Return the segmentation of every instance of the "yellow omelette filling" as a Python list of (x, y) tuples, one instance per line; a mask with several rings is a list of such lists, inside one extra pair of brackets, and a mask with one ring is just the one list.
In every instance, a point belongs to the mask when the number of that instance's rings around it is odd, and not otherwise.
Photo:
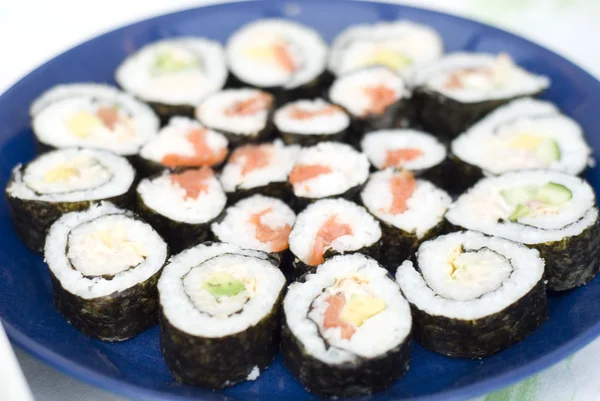
[(275, 65), (280, 69), (286, 72), (291, 73), (295, 72), (299, 67), (299, 62), (293, 53), (290, 45), (284, 40), (277, 38), (272, 39), (263, 39), (260, 44), (247, 47), (244, 51), (244, 55), (249, 58), (259, 61), (267, 62)]
[(402, 70), (412, 64), (412, 60), (400, 52), (391, 48), (383, 46), (377, 46), (375, 50), (364, 58), (361, 64), (363, 66), (382, 65), (394, 71)]

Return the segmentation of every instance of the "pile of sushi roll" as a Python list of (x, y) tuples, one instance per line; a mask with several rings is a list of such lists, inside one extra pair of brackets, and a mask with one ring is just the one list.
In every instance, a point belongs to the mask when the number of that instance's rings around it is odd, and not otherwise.
[[(467, 52), (444, 54), (444, 40), (433, 27), (404, 19), (349, 26), (333, 38), (330, 48), (315, 29), (291, 20), (269, 18), (242, 25), (223, 43), (200, 37), (165, 38), (131, 51), (115, 71), (116, 86), (87, 82), (57, 85), (42, 92), (29, 109), (38, 156), (14, 167), (4, 192), (17, 234), (31, 251), (43, 253), (57, 311), (82, 334), (104, 341), (125, 341), (159, 323), (162, 356), (176, 381), (215, 390), (258, 378), (280, 351), (285, 367), (309, 392), (332, 397), (362, 396), (385, 390), (403, 376), (409, 368), (412, 341), (447, 357), (484, 358), (525, 339), (548, 319), (547, 296), (588, 284), (600, 272), (600, 224), (594, 189), (581, 177), (594, 162), (583, 128), (551, 102), (535, 99), (550, 86), (549, 78), (521, 66), (510, 55)], [(421, 369), (417, 360), (410, 369)]]

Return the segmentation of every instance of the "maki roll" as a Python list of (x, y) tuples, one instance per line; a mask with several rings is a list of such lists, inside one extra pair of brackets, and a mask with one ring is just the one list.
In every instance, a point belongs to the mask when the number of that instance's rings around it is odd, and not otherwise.
[(550, 83), (547, 77), (533, 74), (516, 65), (508, 54), (495, 55), (483, 53), (452, 53), (416, 72), (411, 83), (414, 87), (414, 102), (419, 112), (418, 120), (426, 130), (434, 134), (453, 139), (476, 121), (494, 109), (517, 98), (538, 95), (546, 89)]
[(228, 75), (223, 48), (218, 42), (202, 38), (182, 37), (183, 38), (165, 39), (146, 45), (125, 59), (116, 71), (116, 81), (123, 89), (151, 105), (162, 119), (166, 120), (175, 115), (193, 116), (194, 107), (208, 95), (221, 89), (225, 84)]
[(230, 386), (245, 380), (255, 380), (274, 358), (278, 347), (280, 327), (279, 322), (281, 303), (285, 286), (285, 277), (264, 253), (240, 249), (235, 245), (223, 243), (207, 243), (186, 250), (172, 258), (165, 268), (158, 285), (160, 302), (160, 341), (162, 354), (168, 367), (175, 379), (186, 384), (216, 389)]
[(300, 150), (299, 146), (285, 146), (281, 140), (275, 140), (274, 142), (257, 145), (246, 145), (236, 148), (231, 154), (220, 176), (221, 183), (228, 196), (230, 203), (257, 193), (285, 200), (289, 197), (291, 191), (288, 186), (287, 180)]
[(137, 209), (142, 217), (156, 228), (175, 252), (206, 241), (210, 238), (210, 224), (220, 216), (226, 204), (226, 196), (218, 180), (208, 166), (200, 169), (190, 169), (180, 173), (172, 173), (166, 172), (160, 175), (142, 180), (137, 188)]
[(293, 255), (293, 276), (298, 277), (322, 263), (328, 258), (337, 254), (360, 253), (378, 259), (382, 235), (382, 231), (379, 223), (366, 209), (354, 203), (344, 199), (323, 199), (310, 205), (298, 215), (289, 237), (289, 248)]
[(274, 125), (282, 138), (286, 144), (298, 144), (304, 146), (311, 146), (324, 141), (343, 141), (350, 125), (350, 118), (346, 112), (338, 106), (330, 104), (322, 99), (318, 98), (313, 100), (300, 100), (289, 103), (277, 110), (274, 115)]
[(160, 122), (150, 107), (131, 96), (107, 85), (88, 83), (76, 83), (55, 86), (45, 92), (33, 102), (30, 111), (34, 135), (40, 152), (59, 148), (82, 147), (105, 149), (117, 154), (130, 157), (135, 155), (143, 145), (157, 134)]
[(155, 174), (160, 172), (166, 168), (173, 170), (184, 170), (189, 168), (210, 167), (218, 167), (224, 162), (228, 153), (228, 141), (224, 135), (205, 127), (197, 121), (184, 117), (173, 117), (166, 126), (161, 129), (158, 135), (141, 148), (136, 164), (144, 176)]
[(415, 265), (410, 261), (406, 261), (398, 268), (396, 279), (412, 308), (415, 338), (426, 348), (446, 356), (468, 358), (480, 358), (492, 355), (522, 340), (548, 319), (546, 294), (544, 280), (544, 262), (537, 251), (504, 239), (486, 236), (479, 233), (467, 231), (445, 235), (423, 243), (419, 248)]
[(108, 200), (122, 207), (128, 207), (132, 200), (132, 187), (136, 174), (130, 163), (124, 158), (109, 152), (100, 150), (71, 148), (53, 151), (43, 154), (24, 166), (19, 165), (14, 168), (5, 192), (17, 234), (32, 251), (39, 252), (43, 251), (47, 229), (63, 214), (87, 209), (92, 203), (103, 200)]
[(227, 89), (216, 93), (206, 98), (196, 109), (196, 116), (205, 126), (221, 132), (234, 144), (253, 142), (259, 142), (269, 139), (273, 133), (273, 126), (271, 117), (274, 107), (272, 95), (262, 90), (247, 88)]
[(442, 187), (446, 185), (445, 162), (447, 153), (446, 147), (433, 136), (427, 133), (411, 129), (396, 129), (394, 130), (383, 130), (367, 133), (361, 142), (361, 148), (371, 163), (376, 169), (381, 170), (388, 168), (394, 168), (410, 170), (417, 176), (427, 179)]
[(443, 52), (443, 41), (440, 35), (429, 26), (406, 20), (399, 20), (390, 22), (380, 22), (372, 24), (362, 24), (350, 26), (337, 35), (332, 44), (327, 68), (336, 76), (340, 76), (358, 69), (378, 65), (384, 66), (405, 77), (409, 77), (414, 70), (439, 58)]
[(326, 78), (327, 45), (320, 35), (313, 29), (296, 22), (280, 19), (262, 19), (248, 24), (242, 27), (231, 36), (226, 47), (228, 65), (234, 77), (232, 84), (236, 86), (251, 86), (269, 91), (275, 95), (279, 104), (302, 97), (313, 98), (321, 90)]
[(412, 319), (409, 305), (400, 292), (398, 286), (389, 275), (375, 260), (360, 254), (335, 256), (290, 286), (283, 302), (284, 318), (282, 333), (281, 351), (284, 362), (292, 374), (309, 391), (327, 396), (346, 397), (365, 395), (384, 390), (405, 374), (409, 366), (410, 356)]
[(342, 76), (335, 80), (329, 90), (329, 98), (331, 102), (344, 108), (352, 118), (352, 127), (350, 142), (357, 146), (363, 134), (374, 130), (408, 126), (413, 116), (413, 110), (409, 100), (411, 94), (402, 78), (385, 67), (376, 66), (355, 71)]
[(289, 176), (289, 182), (292, 186), (294, 197), (294, 207), (298, 210), (319, 199), (341, 196), (351, 200), (357, 199), (360, 192), (369, 175), (369, 163), (366, 156), (346, 144), (334, 142), (322, 142), (312, 147), (303, 148)]
[(59, 311), (70, 323), (87, 336), (107, 341), (122, 341), (133, 337), (155, 324), (158, 316), (157, 282), (168, 255), (166, 244), (151, 226), (137, 218), (133, 213), (120, 209), (109, 203), (101, 203), (84, 211), (65, 214), (51, 226), (45, 246), (44, 256), (50, 271), (54, 302)]
[(411, 256), (422, 242), (437, 235), (442, 231), (444, 224), (444, 215), (452, 200), (448, 194), (428, 181), (421, 179), (415, 179), (411, 172), (389, 169), (373, 173), (361, 194), (361, 201), (368, 211), (378, 219), (381, 225), (383, 235), (382, 240), (382, 247), (386, 252), (381, 252), (380, 261), (385, 267), (391, 270), (395, 268), (403, 261)]
[(453, 141), (451, 146), (453, 167), (453, 184), (459, 188), (467, 188), (485, 176), (496, 175), (515, 170), (538, 168), (549, 169), (575, 175), (581, 175), (589, 163), (591, 151), (585, 140), (581, 127), (573, 120), (562, 114), (553, 104), (543, 101), (526, 98), (516, 100), (495, 110)]
[(453, 227), (474, 230), (525, 244), (539, 251), (546, 264), (546, 277), (550, 289), (558, 291), (567, 290), (585, 284), (595, 277), (600, 269), (599, 259), (600, 253), (600, 233), (595, 195), (589, 184), (579, 178), (556, 172), (540, 170), (513, 172), (481, 180), (467, 192), (458, 198), (446, 214), (446, 218)]

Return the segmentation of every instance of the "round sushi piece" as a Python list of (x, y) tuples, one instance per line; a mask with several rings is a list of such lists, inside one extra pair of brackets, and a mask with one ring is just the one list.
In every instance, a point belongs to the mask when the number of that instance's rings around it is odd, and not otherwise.
[(442, 231), (444, 224), (444, 215), (452, 201), (450, 196), (427, 180), (415, 179), (412, 172), (387, 169), (372, 174), (361, 194), (361, 200), (366, 209), (379, 220), (382, 228), (382, 247), (386, 251), (381, 253), (380, 261), (387, 269), (394, 269), (401, 263), (412, 255), (423, 241), (437, 235)]
[(328, 92), (330, 101), (344, 108), (352, 118), (352, 130), (350, 140), (352, 144), (357, 144), (364, 133), (375, 130), (407, 126), (412, 118), (413, 111), (410, 102), (411, 93), (400, 76), (382, 66), (374, 66), (352, 72), (339, 77), (334, 81)]
[(225, 207), (227, 198), (218, 180), (211, 169), (206, 166), (199, 169), (191, 169), (178, 173), (164, 172), (163, 174), (142, 180), (137, 187), (137, 209), (142, 217), (151, 224), (165, 239), (175, 252), (206, 241), (211, 238), (210, 226), (221, 214)]
[(146, 45), (125, 59), (116, 71), (116, 81), (123, 89), (150, 104), (163, 119), (167, 119), (174, 115), (183, 115), (191, 117), (197, 104), (210, 94), (220, 90), (225, 84), (228, 75), (223, 48), (218, 42), (202, 38), (182, 37), (173, 39), (165, 39)]
[(286, 104), (275, 112), (274, 117), (274, 125), (282, 138), (286, 144), (298, 144), (304, 146), (311, 146), (324, 141), (343, 141), (350, 126), (351, 121), (349, 115), (340, 107), (329, 103), (322, 99), (318, 98), (313, 100), (300, 100)]
[(195, 120), (178, 116), (170, 119), (169, 123), (160, 130), (159, 134), (143, 146), (140, 151), (137, 163), (141, 172), (146, 176), (158, 173), (166, 168), (172, 170), (184, 170), (189, 168), (212, 167), (218, 167), (224, 162), (228, 153), (228, 147), (229, 143), (226, 137), (220, 133), (205, 127)]
[(221, 183), (231, 203), (256, 193), (285, 200), (289, 197), (290, 190), (287, 181), (301, 148), (295, 145), (285, 146), (280, 139), (273, 142), (256, 145), (246, 145), (236, 148), (231, 154), (220, 176)]
[(277, 96), (279, 104), (301, 97), (314, 97), (321, 89), (322, 84), (326, 77), (327, 45), (320, 35), (314, 29), (292, 21), (280, 19), (262, 19), (243, 26), (230, 37), (226, 48), (228, 64), (237, 84), (269, 90)]
[(99, 205), (92, 205), (88, 210), (65, 214), (50, 227), (43, 255), (51, 273), (54, 302), (60, 312), (70, 323), (87, 336), (108, 341), (122, 341), (133, 337), (155, 324), (158, 316), (157, 282), (168, 255), (167, 245), (154, 229), (130, 212), (116, 207), (110, 203), (104, 202)]
[(447, 153), (446, 147), (432, 135), (421, 131), (410, 129), (396, 129), (392, 130), (383, 130), (367, 133), (361, 142), (361, 148), (373, 166), (379, 170), (390, 168), (404, 169), (412, 171), (415, 175), (429, 180), (440, 186), (446, 185), (445, 164)]
[(319, 199), (341, 196), (351, 200), (356, 200), (369, 175), (369, 163), (366, 156), (346, 144), (334, 142), (322, 142), (312, 147), (303, 148), (289, 176), (289, 182), (293, 188), (294, 200), (294, 206), (299, 210), (308, 204)]
[(582, 179), (557, 172), (541, 170), (513, 172), (481, 180), (452, 204), (445, 217), (453, 227), (474, 230), (522, 243), (538, 250), (546, 263), (546, 278), (550, 289), (558, 291), (570, 289), (584, 284), (593, 279), (600, 269), (599, 259), (600, 253), (600, 231), (595, 196), (591, 186)]
[(537, 95), (544, 91), (551, 83), (547, 77), (531, 73), (515, 64), (509, 55), (502, 53), (498, 55), (483, 53), (452, 53), (416, 72), (411, 83), (414, 88), (414, 102), (419, 112), (418, 118), (421, 125), (428, 131), (441, 136), (453, 138), (465, 130), (477, 120), (494, 109), (517, 98)]
[(334, 75), (339, 76), (363, 68), (377, 65), (384, 66), (405, 77), (409, 77), (415, 69), (438, 59), (443, 54), (443, 41), (440, 35), (431, 27), (406, 20), (398, 20), (390, 22), (380, 22), (373, 24), (361, 24), (351, 26), (336, 36), (332, 45), (328, 63), (328, 68)]
[(285, 277), (264, 252), (244, 250), (234, 245), (225, 243), (206, 243), (186, 250), (172, 258), (162, 274), (158, 285), (160, 304), (160, 336), (161, 350), (166, 363), (176, 380), (187, 384), (215, 389), (220, 389), (245, 380), (255, 380), (274, 358), (278, 347), (280, 331), (279, 323), (281, 303), (285, 286)]
[(271, 116), (274, 109), (273, 96), (265, 91), (249, 88), (242, 88), (238, 89), (227, 89), (216, 93), (206, 98), (196, 109), (196, 118), (209, 128), (220, 131), (234, 144), (263, 141), (269, 138), (273, 132), (273, 127)]
[(378, 259), (382, 236), (382, 232), (379, 222), (364, 208), (350, 201), (343, 199), (323, 199), (310, 205), (298, 215), (289, 237), (289, 248), (293, 255), (293, 276), (298, 277), (336, 254), (361, 253)]
[(415, 265), (410, 261), (405, 261), (398, 269), (395, 278), (412, 307), (415, 338), (426, 348), (446, 356), (468, 358), (482, 358), (503, 350), (525, 338), (548, 319), (547, 302), (544, 280), (544, 262), (539, 253), (520, 244), (500, 238), (486, 236), (479, 233), (466, 231), (445, 235), (423, 243), (419, 248)]
[(71, 147), (84, 147), (108, 150), (119, 155), (130, 156), (137, 154), (140, 148), (157, 134), (159, 127), (159, 120), (150, 107), (131, 96), (111, 86), (91, 83), (77, 83), (54, 86), (34, 101), (30, 109), (33, 130), (39, 151)]
[(5, 192), (17, 234), (31, 250), (42, 253), (47, 229), (65, 213), (87, 209), (92, 203), (104, 200), (110, 201), (121, 207), (128, 207), (133, 197), (133, 185), (136, 175), (135, 170), (125, 158), (103, 150), (70, 148), (44, 153), (26, 165), (19, 165), (14, 168)]
[(564, 115), (552, 103), (526, 98), (515, 100), (504, 106), (500, 107), (488, 115), (454, 140), (451, 147), (454, 175), (452, 182), (456, 187), (467, 188), (485, 176), (496, 175), (515, 170), (542, 168), (558, 171), (573, 175), (581, 175), (589, 163), (591, 151), (583, 135), (582, 129), (575, 121)]
[(281, 350), (283, 361), (291, 372), (308, 391), (328, 396), (345, 397), (367, 395), (385, 389), (405, 374), (409, 366), (410, 356), (412, 319), (409, 305), (400, 292), (398, 286), (389, 275), (375, 260), (360, 254), (336, 256), (318, 267), (315, 272), (308, 274), (289, 286), (283, 305), (284, 315)]

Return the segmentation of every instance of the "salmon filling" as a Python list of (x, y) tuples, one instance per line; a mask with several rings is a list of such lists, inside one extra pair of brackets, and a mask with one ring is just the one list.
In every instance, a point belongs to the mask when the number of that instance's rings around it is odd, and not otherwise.
[(328, 305), (324, 315), (323, 326), (326, 329), (339, 327), (341, 330), (341, 338), (348, 340), (353, 336), (356, 330), (353, 326), (343, 321), (340, 316), (343, 309), (346, 303), (346, 298), (342, 293), (329, 296), (326, 301)]
[(370, 106), (363, 110), (363, 116), (371, 114), (375, 114), (379, 115), (384, 113), (388, 106), (392, 105), (396, 100), (396, 94), (394, 90), (382, 84), (372, 87), (368, 87), (364, 88), (365, 95), (369, 98)]
[(184, 200), (193, 199), (197, 199), (202, 192), (208, 192), (208, 184), (206, 181), (214, 177), (213, 171), (208, 167), (204, 167), (197, 170), (188, 170), (179, 174), (173, 174), (170, 176), (172, 184), (176, 185), (185, 190)]
[(352, 227), (347, 224), (336, 222), (337, 216), (333, 215), (323, 224), (317, 233), (312, 249), (310, 259), (308, 264), (311, 266), (315, 266), (323, 263), (324, 259), (323, 254), (326, 248), (330, 246), (333, 241), (340, 237), (353, 234)]
[(290, 174), (289, 178), (289, 182), (293, 185), (306, 181), (310, 180), (324, 174), (328, 174), (333, 171), (330, 167), (322, 165), (305, 165), (299, 164), (294, 167)]
[(392, 196), (392, 201), (391, 206), (388, 212), (392, 214), (400, 214), (408, 210), (407, 202), (412, 196), (416, 189), (416, 181), (412, 172), (407, 171), (403, 171), (392, 176), (390, 184), (390, 189)]
[(271, 149), (272, 145), (267, 144), (263, 145), (247, 145), (237, 148), (232, 154), (230, 160), (233, 163), (241, 165), (241, 175), (243, 176), (255, 170), (267, 167), (271, 161)]
[(386, 158), (385, 162), (384, 167), (400, 167), (401, 164), (407, 162), (414, 160), (424, 155), (424, 153), (421, 149), (415, 148), (399, 148), (401, 149), (389, 150), (386, 153)]
[(290, 118), (297, 120), (303, 120), (320, 117), (321, 116), (329, 116), (343, 111), (339, 106), (331, 105), (325, 107), (320, 110), (316, 110), (312, 111), (304, 109), (298, 106), (294, 106), (289, 112)]
[(208, 145), (206, 137), (208, 131), (204, 128), (197, 128), (190, 131), (186, 136), (187, 141), (193, 146), (194, 152), (194, 156), (186, 156), (173, 153), (165, 154), (160, 163), (167, 167), (173, 168), (181, 166), (190, 167), (210, 166), (217, 165), (223, 162), (227, 154), (227, 148), (221, 148), (216, 152)]
[(260, 212), (255, 214), (250, 217), (250, 221), (256, 228), (256, 237), (260, 242), (267, 243), (271, 243), (272, 252), (279, 252), (288, 248), (288, 238), (291, 231), (291, 226), (288, 224), (274, 228), (262, 222), (261, 218), (272, 211), (272, 207), (270, 207)]
[(254, 115), (262, 111), (268, 110), (272, 104), (273, 98), (271, 95), (265, 93), (261, 93), (254, 97), (250, 98), (246, 100), (236, 102), (232, 105), (225, 109), (224, 114), (229, 117), (234, 116), (241, 116), (245, 117)]

